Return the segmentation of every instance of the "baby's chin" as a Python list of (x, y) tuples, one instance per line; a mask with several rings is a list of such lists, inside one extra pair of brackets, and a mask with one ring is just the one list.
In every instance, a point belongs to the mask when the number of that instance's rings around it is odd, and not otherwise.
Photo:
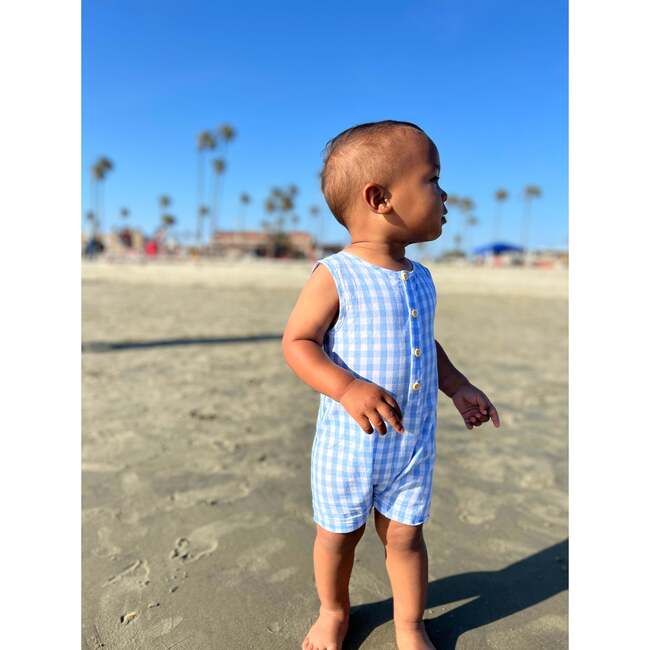
[(424, 236), (420, 236), (413, 239), (410, 243), (422, 243), (436, 240), (442, 235), (442, 230), (437, 232), (432, 232), (428, 233)]
[(429, 240), (428, 238), (428, 241), (432, 241), (437, 239), (441, 236), (443, 231), (442, 224), (441, 222), (439, 225), (433, 227), (431, 231), (431, 236)]

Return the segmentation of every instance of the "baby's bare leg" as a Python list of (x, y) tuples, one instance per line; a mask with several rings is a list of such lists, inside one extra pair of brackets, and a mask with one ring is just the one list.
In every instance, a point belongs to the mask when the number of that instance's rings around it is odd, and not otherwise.
[(430, 650), (434, 648), (424, 628), (423, 620), (428, 583), (428, 558), (426, 546), (422, 533), (422, 525), (410, 526), (391, 520), (375, 510), (375, 522), (377, 533), (385, 548), (386, 566), (392, 588), (394, 605), (394, 620), (398, 650)]
[(348, 626), (350, 605), (348, 588), (353, 564), (355, 549), (365, 530), (365, 524), (351, 533), (335, 533), (328, 531), (317, 525), (317, 531), (313, 550), (314, 570), (317, 590), (321, 605), (319, 617), (306, 636), (302, 645), (303, 650), (340, 650)]

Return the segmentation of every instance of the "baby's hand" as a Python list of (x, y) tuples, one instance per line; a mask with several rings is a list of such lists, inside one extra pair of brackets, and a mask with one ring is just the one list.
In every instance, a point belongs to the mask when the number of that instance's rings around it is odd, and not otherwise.
[(403, 432), (403, 427), (401, 422), (402, 414), (397, 402), (389, 393), (373, 383), (358, 379), (354, 379), (348, 386), (339, 400), (346, 410), (357, 422), (366, 433), (373, 434), (373, 428), (381, 435), (387, 434), (385, 420), (391, 424), (396, 431)]
[(454, 404), (463, 418), (467, 428), (471, 430), (474, 426), (478, 426), (492, 418), (494, 427), (500, 427), (500, 422), (497, 410), (484, 393), (476, 387), (469, 383), (461, 385), (451, 397)]

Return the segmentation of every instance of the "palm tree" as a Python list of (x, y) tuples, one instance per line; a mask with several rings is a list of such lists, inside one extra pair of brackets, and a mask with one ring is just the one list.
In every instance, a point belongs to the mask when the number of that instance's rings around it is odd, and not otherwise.
[(87, 211), (85, 216), (87, 221), (90, 225), (90, 239), (96, 238), (97, 234), (97, 222), (95, 213), (92, 211)]
[(172, 201), (171, 197), (167, 195), (163, 194), (158, 198), (161, 221), (166, 209), (171, 205)]
[(91, 167), (93, 186), (95, 197), (95, 224), (97, 229), (99, 229), (103, 212), (104, 199), (103, 194), (103, 184), (108, 173), (114, 169), (114, 165), (112, 161), (105, 156), (101, 156)]
[[(119, 212), (121, 218), (125, 221), (129, 218), (130, 213), (129, 209), (125, 207), (122, 207)], [(118, 236), (120, 236), (119, 234), (120, 230), (120, 226), (118, 226)]]
[(210, 221), (210, 232), (211, 234), (215, 232), (217, 227), (217, 220), (219, 179), (224, 173), (226, 166), (225, 159), (222, 158), (212, 159), (212, 168), (214, 173), (213, 180), (213, 194), (212, 211)]
[(217, 137), (224, 141), (224, 155), (227, 150), (228, 144), (235, 138), (237, 134), (235, 130), (231, 125), (225, 123), (216, 129), (216, 133)]
[(526, 252), (528, 249), (528, 242), (530, 229), (531, 215), (531, 202), (532, 200), (541, 196), (541, 190), (538, 186), (530, 184), (524, 187), (523, 194), (524, 192), (524, 208), (522, 222), (522, 246)]
[[(224, 143), (224, 159), (229, 148), (228, 147), (229, 143), (236, 138), (237, 134), (236, 130), (229, 123), (224, 123), (216, 129), (216, 137)], [(216, 222), (217, 214), (216, 216), (217, 204), (217, 190), (215, 185), (215, 210), (213, 230), (216, 228)], [(218, 191), (219, 195), (219, 199), (223, 197), (223, 191), (224, 179), (222, 176), (221, 181), (221, 186)], [(222, 175), (225, 168), (225, 160), (223, 159), (223, 167), (220, 171), (216, 171), (217, 175)]]
[(502, 203), (506, 201), (509, 195), (508, 190), (501, 188), (495, 192), (494, 196), (496, 203), (496, 207), (494, 223), (494, 241), (497, 242), (499, 241), (500, 233), (500, 227), (502, 207)]
[(264, 210), (268, 213), (270, 214), (274, 212), (276, 208), (275, 203), (271, 198), (267, 198), (265, 201), (264, 206)]
[(205, 217), (209, 214), (209, 208), (204, 205), (199, 207), (198, 221), (196, 237), (197, 241), (197, 245), (201, 244), (203, 236), (203, 221)]
[(462, 238), (467, 242), (468, 252), (469, 255), (469, 246), (468, 227), (470, 226), (469, 221), (472, 217), (471, 212), (476, 208), (474, 201), (469, 197), (464, 197), (459, 200), (458, 206), (463, 216), (460, 226), (463, 232)]
[(239, 226), (241, 230), (245, 230), (245, 218), (246, 206), (250, 204), (251, 200), (250, 195), (245, 192), (242, 192), (239, 197), (240, 205), (240, 213), (239, 217), (240, 221), (240, 226)]
[(471, 251), (471, 246), (470, 233), (471, 229), (479, 224), (479, 220), (473, 215), (471, 214), (467, 217), (466, 224), (467, 222), (468, 231), (467, 242), (468, 250)]
[[(450, 194), (447, 199), (446, 204), (449, 209), (457, 210), (460, 211), (461, 199), (457, 194)], [(460, 228), (457, 228), (457, 234), (451, 238), (454, 243), (454, 245), (457, 249), (459, 247), (463, 237), (459, 234)]]
[(294, 198), (299, 192), (298, 188), (295, 184), (291, 184), (284, 190), (276, 186), (272, 187), (269, 195), (265, 201), (264, 209), (270, 214), (276, 211), (282, 215), (275, 221), (276, 229), (281, 232), (288, 217), (291, 217), (292, 222), (299, 222), (299, 217), (295, 220), (296, 215), (294, 214), (295, 206)]
[(169, 228), (173, 226), (176, 222), (176, 218), (172, 215), (168, 213), (163, 213), (160, 218), (161, 219), (160, 226), (157, 231), (155, 235), (157, 240), (161, 246), (165, 246), (168, 232)]
[(280, 208), (283, 213), (293, 212), (295, 205), (293, 200), (293, 196), (291, 193), (287, 193), (282, 196), (280, 200)]
[(203, 187), (203, 170), (204, 166), (203, 159), (203, 152), (207, 150), (214, 150), (217, 144), (216, 139), (210, 131), (204, 130), (198, 134), (197, 141), (198, 166), (197, 183), (197, 229), (196, 233), (197, 241), (197, 245), (200, 244), (200, 236), (202, 228), (202, 219), (204, 215), (201, 212), (204, 206)]

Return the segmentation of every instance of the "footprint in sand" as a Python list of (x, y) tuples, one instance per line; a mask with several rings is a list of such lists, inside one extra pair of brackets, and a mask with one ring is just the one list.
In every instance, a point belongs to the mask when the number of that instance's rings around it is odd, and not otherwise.
[(122, 615), (120, 618), (120, 622), (123, 624), (127, 625), (138, 617), (139, 613), (138, 611), (132, 611)]
[(149, 584), (149, 576), (150, 572), (148, 564), (146, 560), (136, 560), (120, 572), (110, 577), (101, 585), (104, 587), (113, 585), (117, 583), (121, 584), (124, 588), (129, 590), (134, 589), (141, 589)]
[(170, 555), (170, 559), (180, 558), (180, 560), (185, 560), (189, 558), (190, 552), (189, 548), (190, 546), (190, 542), (187, 538), (181, 537), (176, 542), (175, 546)]
[[(270, 517), (262, 517), (249, 513), (245, 515), (240, 514), (229, 520), (222, 520), (208, 524), (196, 529), (185, 537), (178, 538), (170, 554), (170, 559), (190, 563), (198, 560), (213, 553), (218, 547), (222, 537), (240, 529), (249, 529), (262, 528), (268, 524)], [(253, 552), (249, 552), (237, 560), (246, 563), (246, 558)], [(276, 543), (271, 539), (271, 545)]]
[(236, 477), (231, 481), (204, 488), (200, 488), (179, 492), (173, 493), (173, 505), (170, 509), (178, 507), (192, 507), (198, 504), (204, 504), (214, 505), (230, 503), (242, 499), (252, 492), (252, 488), (246, 480)]
[(170, 554), (170, 559), (190, 563), (196, 561), (205, 556), (209, 555), (217, 549), (219, 542), (213, 533), (212, 524), (194, 531), (189, 538), (182, 537), (177, 540), (173, 549)]

